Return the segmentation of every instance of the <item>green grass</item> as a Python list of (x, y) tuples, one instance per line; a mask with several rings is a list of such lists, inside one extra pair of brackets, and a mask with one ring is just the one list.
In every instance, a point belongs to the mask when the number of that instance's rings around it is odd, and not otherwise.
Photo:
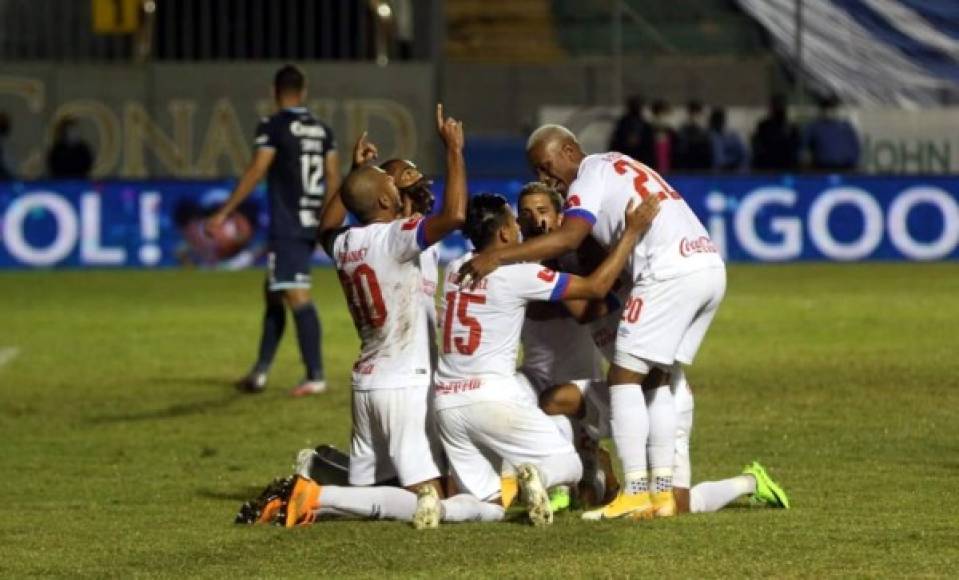
[(398, 522), (327, 522), (293, 531), (233, 526), (232, 518), (241, 501), (290, 467), (297, 448), (329, 441), (344, 449), (350, 435), (348, 369), (357, 343), (333, 275), (318, 271), (316, 297), (323, 319), (331, 393), (308, 400), (290, 400), (284, 393), (302, 374), (290, 327), (267, 394), (238, 396), (228, 384), (249, 366), (258, 334), (260, 273), (142, 272), (42, 272), (0, 274), (0, 348), (16, 346), (21, 354), (0, 369), (0, 576), (172, 577), (519, 576), (953, 576), (959, 561), (959, 359), (959, 266), (917, 265), (731, 267), (726, 301), (690, 376), (698, 397), (692, 450), (695, 481), (735, 475), (747, 461), (759, 457), (792, 495), (793, 511), (735, 508), (721, 512), (639, 524), (620, 522), (588, 524), (564, 515), (548, 530), (512, 524), (465, 524), (421, 534)]

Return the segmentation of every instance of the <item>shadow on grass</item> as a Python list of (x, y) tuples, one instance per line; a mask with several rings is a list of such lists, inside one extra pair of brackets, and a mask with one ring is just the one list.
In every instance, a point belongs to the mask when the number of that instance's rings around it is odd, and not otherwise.
[(230, 501), (243, 502), (256, 497), (263, 491), (263, 486), (246, 486), (241, 489), (233, 491), (219, 490), (207, 488), (201, 488), (196, 490), (196, 496), (205, 499), (221, 501)]
[(228, 407), (238, 400), (248, 396), (241, 393), (232, 393), (228, 396), (210, 400), (179, 403), (163, 408), (154, 410), (113, 415), (103, 415), (90, 418), (87, 423), (95, 425), (167, 419), (200, 414)]

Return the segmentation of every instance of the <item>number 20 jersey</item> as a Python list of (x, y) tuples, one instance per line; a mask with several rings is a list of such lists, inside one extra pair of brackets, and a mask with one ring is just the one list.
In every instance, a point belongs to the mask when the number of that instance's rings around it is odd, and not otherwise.
[(430, 382), (429, 340), (426, 313), (422, 303), (422, 274), (419, 264), (420, 253), (426, 248), (423, 217), (415, 217), (348, 228), (337, 235), (332, 243), (332, 255), (346, 300), (361, 342), (361, 351), (353, 367), (352, 380), (354, 390), (369, 390), (428, 386)]
[(468, 254), (448, 265), (443, 287), (442, 306), (437, 320), (442, 327), (439, 363), (435, 383), (435, 406), (437, 410), (483, 401), (492, 401), (517, 398), (510, 387), (514, 380), (520, 336), (527, 304), (531, 301), (562, 301), (570, 276), (533, 263), (524, 263), (502, 266), (483, 279), (477, 289), (460, 286), (457, 273), (460, 266), (472, 256)]
[(637, 202), (649, 195), (659, 195), (661, 200), (659, 212), (645, 236), (636, 244), (629, 266), (635, 283), (670, 279), (703, 269), (723, 266), (723, 262), (703, 225), (682, 198), (655, 171), (627, 156), (616, 153), (588, 156), (581, 162), (577, 177), (570, 186), (564, 216), (584, 219), (592, 225), (592, 236), (608, 249), (620, 238), (625, 226), (624, 214), (629, 202), (633, 199)]
[(318, 213), (326, 193), (325, 159), (336, 147), (332, 130), (313, 116), (307, 108), (286, 108), (261, 121), (257, 128), (254, 143), (255, 148), (270, 148), (276, 151), (268, 172), (268, 193), (270, 209), (269, 238), (284, 238), (315, 239), (318, 223)]

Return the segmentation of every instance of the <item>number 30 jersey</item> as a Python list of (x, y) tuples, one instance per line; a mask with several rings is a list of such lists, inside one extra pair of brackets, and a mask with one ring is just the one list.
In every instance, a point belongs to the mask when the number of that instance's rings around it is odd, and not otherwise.
[(435, 409), (440, 409), (464, 405), (476, 402), (514, 398), (510, 392), (515, 373), (520, 336), (527, 303), (531, 301), (562, 301), (570, 276), (533, 263), (524, 263), (502, 266), (485, 278), (476, 289), (459, 286), (458, 269), (473, 254), (467, 254), (447, 267), (443, 288), (442, 305), (438, 316), (442, 329), (440, 356), (435, 382)]
[(427, 247), (424, 236), (424, 217), (398, 219), (388, 223), (377, 223), (345, 229), (333, 239), (331, 253), (361, 344), (361, 351), (353, 367), (352, 380), (354, 390), (369, 390), (429, 386), (431, 377), (426, 313), (422, 305), (422, 274), (419, 264), (420, 253)]
[(268, 172), (268, 192), (270, 212), (269, 237), (274, 238), (288, 238), (315, 239), (318, 222), (318, 213), (326, 193), (325, 159), (336, 147), (332, 130), (313, 116), (307, 108), (286, 108), (261, 121), (257, 128), (254, 144), (255, 148), (270, 148), (276, 151)]

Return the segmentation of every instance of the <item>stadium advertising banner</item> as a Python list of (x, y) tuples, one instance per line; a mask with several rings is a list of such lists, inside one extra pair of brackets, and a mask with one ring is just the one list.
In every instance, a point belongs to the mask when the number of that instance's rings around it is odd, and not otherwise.
[[(678, 189), (709, 230), (715, 243), (730, 261), (754, 262), (895, 260), (954, 260), (959, 258), (959, 177), (938, 177), (810, 176), (798, 177), (671, 177), (670, 182)], [(0, 184), (0, 268), (24, 269), (58, 267), (124, 267), (147, 268), (184, 266), (238, 268), (264, 263), (267, 210), (263, 189), (257, 191), (213, 239), (203, 232), (202, 221), (227, 198), (231, 183), (206, 181), (96, 182), (40, 182)], [(473, 180), (470, 192), (502, 192), (514, 202), (523, 180)], [(444, 242), (442, 258), (450, 260), (464, 251), (467, 243), (458, 235)], [(316, 263), (328, 263), (320, 250), (316, 252)]]

